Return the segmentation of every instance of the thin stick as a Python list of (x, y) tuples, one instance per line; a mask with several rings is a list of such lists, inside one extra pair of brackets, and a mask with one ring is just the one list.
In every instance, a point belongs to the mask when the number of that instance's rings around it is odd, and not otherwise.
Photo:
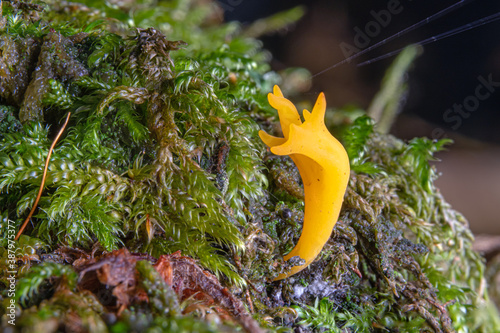
[(17, 241), (24, 230), (32, 216), (34, 212), (41, 197), (46, 178), (46, 176), (51, 155), (54, 148), (67, 125), (71, 114), (69, 111), (65, 121), (65, 122), (60, 130), (57, 135), (49, 149), (48, 156), (47, 156), (44, 170), (39, 191), (33, 206), (28, 216), (19, 230), (15, 238)]

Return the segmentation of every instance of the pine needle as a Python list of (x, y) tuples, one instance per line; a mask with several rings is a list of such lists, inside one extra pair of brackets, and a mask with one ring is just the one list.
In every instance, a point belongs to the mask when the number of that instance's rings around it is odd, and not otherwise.
[(43, 174), (42, 179), (38, 193), (37, 197), (31, 210), (23, 224), (20, 228), (15, 238), (17, 241), (24, 230), (32, 216), (36, 208), (41, 196), (45, 182), (46, 176), (51, 155), (54, 148), (67, 125), (71, 114), (69, 111), (65, 121), (65, 122), (54, 140), (50, 148), (47, 156)]

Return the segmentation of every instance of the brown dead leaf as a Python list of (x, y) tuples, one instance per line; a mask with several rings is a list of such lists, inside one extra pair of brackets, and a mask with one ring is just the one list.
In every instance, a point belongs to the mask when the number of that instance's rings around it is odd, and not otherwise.
[[(136, 294), (137, 279), (135, 266), (139, 258), (133, 255), (126, 249), (120, 249), (104, 255), (96, 259), (92, 258), (82, 264), (77, 268), (80, 269), (78, 286), (80, 290), (88, 290), (97, 295), (103, 305), (109, 308), (118, 308), (118, 314), (130, 305)], [(112, 290), (110, 295), (109, 290)]]
[[(99, 299), (100, 303), (110, 311), (116, 311), (118, 315), (131, 304), (149, 301), (147, 294), (139, 285), (136, 264), (138, 260), (148, 260), (153, 262), (156, 260), (148, 255), (132, 254), (124, 248), (94, 258), (90, 255), (86, 255), (79, 252), (75, 252), (65, 249), (61, 253), (68, 262), (72, 260), (75, 267), (79, 272), (78, 288), (92, 293)], [(247, 332), (258, 333), (264, 332), (248, 312), (240, 300), (230, 293), (228, 289), (222, 286), (214, 275), (199, 266), (194, 259), (184, 256), (179, 251), (169, 255), (161, 255), (154, 266), (166, 283), (170, 285), (181, 301), (191, 299), (196, 301), (186, 307), (186, 312), (194, 311), (198, 309), (203, 310), (209, 308), (217, 312), (220, 317), (225, 320), (236, 320)]]
[(203, 269), (191, 258), (181, 255), (180, 250), (170, 255), (162, 255), (154, 266), (163, 278), (174, 290), (182, 301), (190, 297), (194, 297), (198, 300), (205, 302), (207, 306), (217, 305), (230, 314), (247, 332), (256, 333), (264, 332), (248, 312), (240, 300), (230, 293), (228, 289), (222, 286), (214, 275)]

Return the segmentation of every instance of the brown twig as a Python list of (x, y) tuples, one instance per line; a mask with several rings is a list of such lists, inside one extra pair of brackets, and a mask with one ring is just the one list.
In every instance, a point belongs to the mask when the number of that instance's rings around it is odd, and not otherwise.
[(14, 240), (18, 240), (20, 236), (24, 230), (32, 216), (36, 208), (41, 196), (45, 182), (46, 176), (51, 155), (54, 148), (60, 137), (64, 131), (70, 118), (71, 112), (68, 112), (65, 122), (60, 130), (57, 135), (49, 149), (48, 156), (47, 156), (44, 170), (40, 186), (37, 197), (31, 210), (17, 234)]
[(249, 290), (248, 288), (246, 291), (246, 298), (249, 308), (251, 314), (253, 314), (254, 313), (254, 309), (253, 304)]

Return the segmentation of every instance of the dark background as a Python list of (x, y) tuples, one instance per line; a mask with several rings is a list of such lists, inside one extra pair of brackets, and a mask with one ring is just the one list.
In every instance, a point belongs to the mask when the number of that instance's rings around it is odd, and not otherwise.
[[(409, 76), (409, 96), (392, 130), (393, 134), (403, 139), (409, 139), (416, 136), (435, 138), (436, 129), (442, 129), (444, 136), (452, 138), (455, 142), (446, 152), (437, 154), (440, 162), (436, 163), (438, 170), (442, 174), (437, 183), (445, 198), (468, 218), (474, 233), (500, 234), (500, 221), (498, 210), (500, 203), (500, 86), (486, 100), (481, 101), (477, 110), (461, 120), (461, 125), (444, 119), (445, 112), (474, 93), (480, 83), (478, 76), (486, 78), (491, 75), (494, 82), (500, 82), (500, 20), (425, 46), (424, 52), (415, 62)], [(354, 45), (355, 27), (365, 32), (365, 25), (374, 19), (370, 11), (379, 11), (387, 8), (389, 0), (345, 0), (327, 1), (219, 0), (226, 5), (225, 17), (227, 21), (238, 20), (245, 24), (301, 4), (306, 10), (305, 16), (295, 25), (286, 31), (262, 38), (264, 45), (273, 55), (272, 65), (275, 70), (298, 66), (306, 68), (314, 74), (345, 59), (340, 47), (342, 42)], [(361, 67), (356, 64), (471, 22), (500, 11), (500, 0), (476, 0), (421, 28), (366, 54), (349, 64), (343, 65), (313, 78), (310, 94), (306, 94), (312, 101), (321, 90), (325, 92), (329, 106), (338, 107), (351, 103), (366, 109), (379, 87), (384, 73), (395, 57)], [(391, 22), (372, 38), (370, 46), (459, 1), (434, 1), (400, 0), (401, 13), (391, 16)]]
[[(484, 141), (500, 143), (500, 91), (480, 103), (478, 110), (473, 113), (456, 128), (457, 121), (445, 121), (442, 114), (456, 103), (462, 103), (465, 98), (474, 93), (480, 75), (486, 78), (491, 74), (494, 81), (500, 81), (500, 20), (425, 46), (423, 55), (418, 58), (410, 75), (410, 94), (402, 113), (408, 115), (417, 115), (437, 127)], [(355, 26), (364, 31), (366, 24), (374, 19), (370, 12), (386, 9), (389, 1), (344, 0), (327, 1), (219, 0), (227, 5), (225, 13), (226, 20), (235, 20), (248, 23), (298, 5), (305, 6), (306, 14), (297, 24), (285, 33), (262, 37), (264, 47), (272, 52), (274, 69), (298, 66), (307, 68), (314, 74), (344, 59), (340, 46), (341, 41), (354, 46)], [(378, 89), (384, 72), (395, 57), (357, 68), (355, 64), (378, 56), (500, 11), (500, 0), (476, 0), (421, 28), (364, 55), (350, 63), (313, 78), (313, 92), (325, 91), (329, 105), (339, 107), (351, 102), (366, 107)], [(371, 45), (459, 1), (423, 1), (399, 0), (402, 12), (392, 16), (389, 24), (381, 29), (380, 34), (372, 38)], [(431, 136), (428, 128), (421, 134), (415, 128), (408, 129), (411, 133), (406, 134), (405, 129), (395, 128), (396, 134), (402, 137), (411, 137), (415, 134)]]

